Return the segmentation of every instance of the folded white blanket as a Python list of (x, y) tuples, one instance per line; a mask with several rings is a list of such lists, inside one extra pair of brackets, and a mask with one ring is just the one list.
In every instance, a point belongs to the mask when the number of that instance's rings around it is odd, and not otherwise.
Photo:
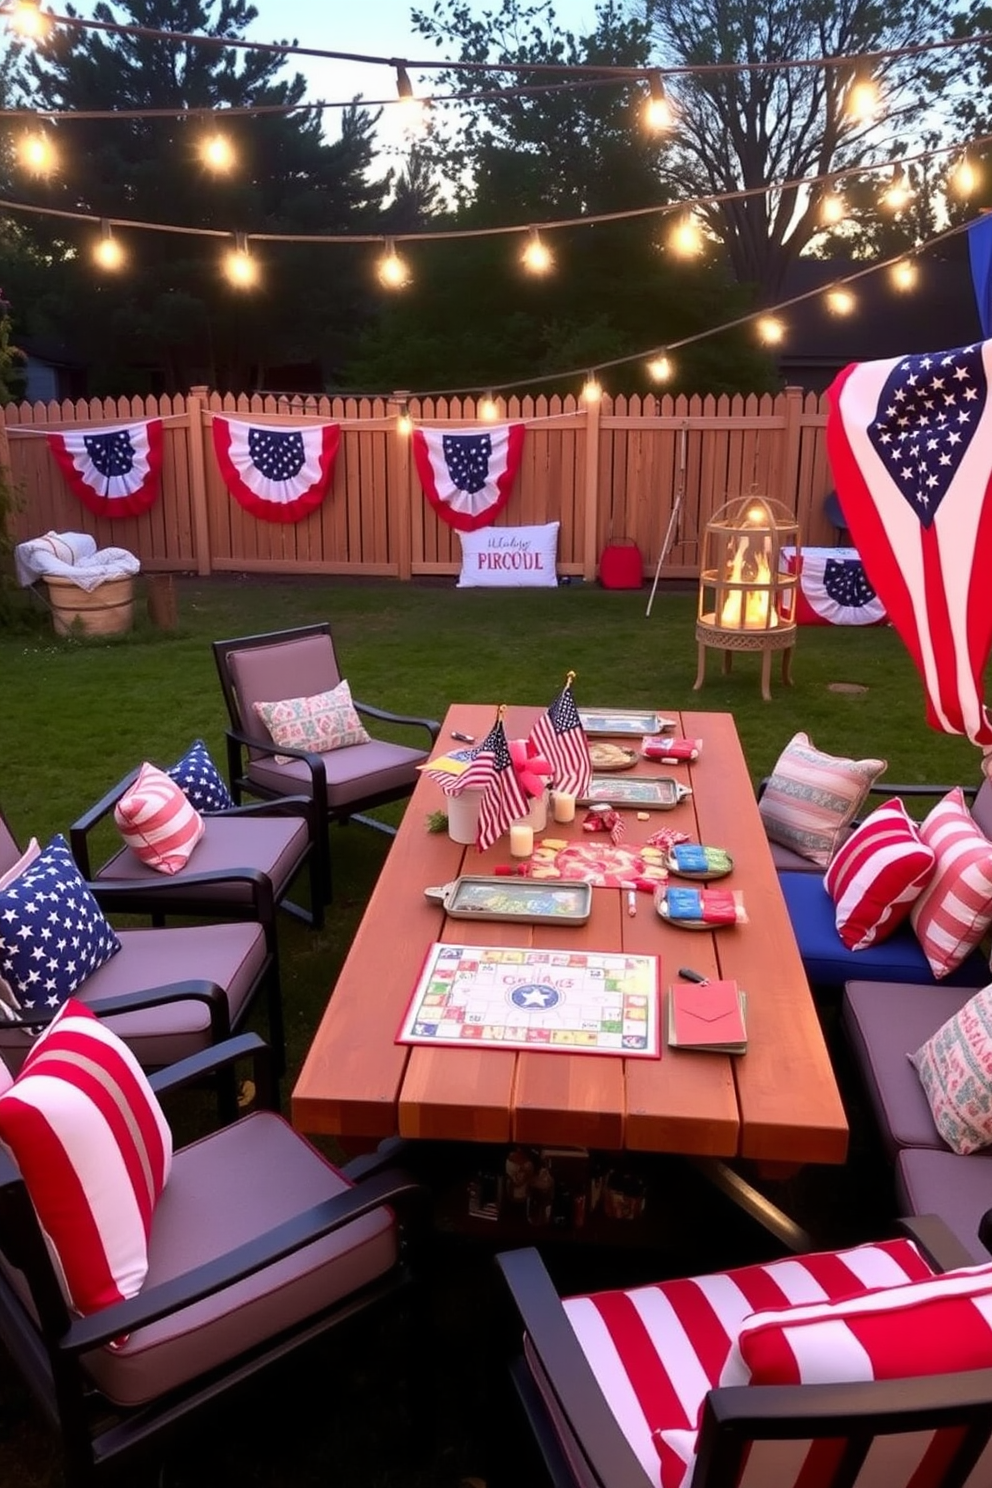
[(126, 549), (111, 546), (97, 551), (95, 539), (88, 534), (50, 531), (42, 536), (17, 545), (14, 550), (15, 570), (19, 584), (23, 587), (29, 586), (40, 577), (59, 577), (69, 580), (89, 593), (106, 581), (137, 574), (140, 570), (140, 560)]

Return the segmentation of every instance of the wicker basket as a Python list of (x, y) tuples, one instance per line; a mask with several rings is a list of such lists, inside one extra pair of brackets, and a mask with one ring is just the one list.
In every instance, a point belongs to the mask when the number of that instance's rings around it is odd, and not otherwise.
[(70, 634), (76, 621), (85, 635), (102, 636), (124, 633), (132, 627), (134, 612), (134, 582), (132, 576), (106, 580), (91, 591), (86, 591), (69, 579), (50, 576), (45, 579), (52, 611), (54, 630), (59, 635)]

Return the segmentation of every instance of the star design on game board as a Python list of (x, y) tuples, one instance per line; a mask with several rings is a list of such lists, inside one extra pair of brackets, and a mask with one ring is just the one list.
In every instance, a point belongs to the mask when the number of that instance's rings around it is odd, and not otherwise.
[(556, 1006), (561, 999), (561, 995), (556, 988), (542, 984), (528, 984), (514, 988), (510, 994), (511, 1001), (518, 1007), (523, 1009), (532, 1008), (547, 1010)]

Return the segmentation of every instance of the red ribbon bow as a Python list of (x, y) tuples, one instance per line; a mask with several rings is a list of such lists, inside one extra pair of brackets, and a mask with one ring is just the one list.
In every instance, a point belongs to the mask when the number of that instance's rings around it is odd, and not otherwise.
[(510, 757), (517, 777), (521, 786), (530, 796), (535, 797), (542, 795), (547, 786), (547, 778), (553, 774), (553, 765), (539, 753), (536, 745), (529, 739), (508, 741)]

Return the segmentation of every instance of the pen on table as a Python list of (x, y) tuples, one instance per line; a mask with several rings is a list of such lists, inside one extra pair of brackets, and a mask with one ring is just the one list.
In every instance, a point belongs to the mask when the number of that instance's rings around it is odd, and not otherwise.
[(704, 975), (690, 968), (679, 968), (679, 975), (683, 980), (702, 985), (707, 984), (709, 979)]
[(466, 733), (456, 730), (451, 730), (451, 738), (470, 744), (475, 742), (474, 736), (469, 735)]
[(630, 917), (636, 916), (637, 911), (636, 896), (636, 890), (632, 887), (627, 887), (627, 912)]

